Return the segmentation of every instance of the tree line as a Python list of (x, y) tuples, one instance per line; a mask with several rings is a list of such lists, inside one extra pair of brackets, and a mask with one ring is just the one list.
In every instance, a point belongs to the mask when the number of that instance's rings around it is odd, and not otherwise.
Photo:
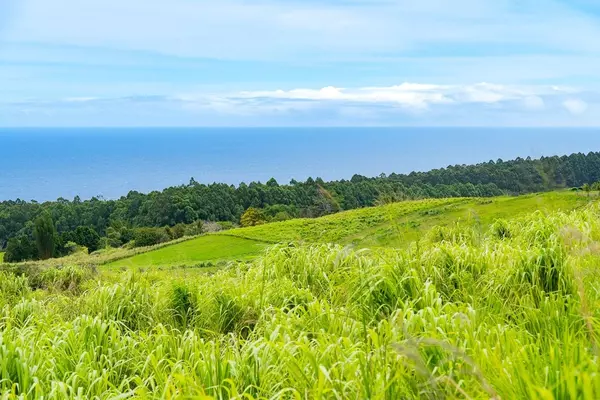
[(61, 255), (68, 251), (67, 244), (85, 246), (91, 251), (106, 245), (117, 246), (133, 240), (136, 234), (141, 237), (141, 228), (159, 228), (163, 233), (153, 235), (165, 239), (169, 236), (164, 227), (192, 226), (199, 221), (218, 221), (233, 224), (284, 220), (299, 217), (317, 217), (340, 211), (411, 199), (451, 197), (487, 197), (505, 194), (522, 194), (571, 187), (580, 187), (600, 180), (600, 151), (586, 154), (578, 153), (567, 156), (543, 157), (539, 159), (523, 158), (507, 161), (499, 160), (470, 165), (456, 165), (430, 171), (369, 177), (355, 175), (349, 180), (325, 181), (319, 178), (310, 178), (302, 182), (293, 180), (288, 184), (280, 184), (274, 178), (266, 182), (241, 183), (237, 186), (219, 183), (201, 184), (192, 179), (187, 184), (145, 194), (133, 191), (118, 199), (106, 200), (96, 197), (84, 201), (77, 197), (72, 200), (61, 198), (55, 201), (40, 203), (34, 201), (14, 200), (0, 202), (0, 249), (6, 248), (10, 241), (29, 246), (29, 254), (34, 254), (36, 220), (47, 214), (55, 229), (55, 254)]

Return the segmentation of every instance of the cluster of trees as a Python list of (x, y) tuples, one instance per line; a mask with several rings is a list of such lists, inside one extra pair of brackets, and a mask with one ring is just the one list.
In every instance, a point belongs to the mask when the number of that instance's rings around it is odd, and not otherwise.
[(100, 235), (91, 227), (87, 226), (79, 226), (73, 231), (58, 233), (54, 222), (49, 212), (43, 211), (37, 218), (16, 236), (9, 239), (8, 238), (4, 260), (8, 262), (17, 262), (25, 260), (46, 259), (67, 255), (84, 248), (90, 251), (95, 251), (100, 247), (101, 239)]
[(19, 200), (0, 202), (0, 248), (4, 248), (10, 239), (34, 241), (34, 220), (44, 213), (49, 213), (58, 236), (55, 253), (64, 252), (66, 243), (73, 242), (94, 249), (105, 239), (113, 246), (131, 241), (135, 230), (144, 227), (161, 228), (193, 224), (197, 221), (223, 221), (231, 223), (253, 224), (252, 220), (242, 221), (242, 216), (249, 209), (258, 210), (258, 221), (277, 221), (297, 217), (316, 217), (345, 210), (410, 199), (449, 197), (486, 197), (504, 194), (521, 194), (570, 187), (580, 187), (586, 183), (600, 181), (600, 152), (585, 154), (578, 153), (567, 156), (544, 157), (535, 160), (518, 158), (511, 161), (498, 160), (472, 165), (457, 165), (425, 172), (384, 175), (372, 178), (356, 175), (351, 179), (326, 182), (319, 178), (299, 182), (293, 179), (288, 185), (280, 185), (274, 178), (265, 183), (254, 182), (237, 186), (217, 183), (206, 185), (191, 179), (189, 184), (144, 194), (134, 191), (116, 200), (91, 199), (84, 201), (77, 197), (71, 201), (61, 198), (56, 201), (43, 203)]
[(58, 232), (49, 212), (44, 212), (32, 223), (32, 233), (21, 232), (18, 236), (8, 239), (4, 260), (8, 262), (18, 262), (28, 260), (41, 260), (68, 255), (80, 251), (93, 252), (101, 248), (118, 247), (128, 244), (134, 247), (141, 247), (154, 245), (181, 238), (185, 236), (193, 236), (203, 233), (203, 224), (201, 220), (188, 225), (178, 224), (172, 227), (167, 226), (163, 228), (149, 227), (129, 228), (123, 225), (119, 228), (111, 227), (106, 228), (106, 237), (101, 237), (93, 227), (87, 226), (79, 226), (74, 231)]

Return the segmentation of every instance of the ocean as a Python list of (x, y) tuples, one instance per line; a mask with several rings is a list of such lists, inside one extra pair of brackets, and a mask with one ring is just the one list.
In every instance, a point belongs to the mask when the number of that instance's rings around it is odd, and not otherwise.
[(600, 151), (600, 129), (462, 128), (79, 128), (0, 128), (0, 200), (18, 199), (44, 201), (79, 196), (83, 199), (99, 196), (107, 199), (120, 197), (132, 190), (145, 192), (188, 183), (191, 177), (201, 183), (223, 182), (230, 184), (254, 181), (264, 182), (273, 176), (280, 183), (319, 177), (328, 180), (350, 178), (355, 174), (374, 176), (384, 173), (405, 173), (443, 167), (454, 164), (468, 164), (492, 160), (560, 155), (576, 152)]

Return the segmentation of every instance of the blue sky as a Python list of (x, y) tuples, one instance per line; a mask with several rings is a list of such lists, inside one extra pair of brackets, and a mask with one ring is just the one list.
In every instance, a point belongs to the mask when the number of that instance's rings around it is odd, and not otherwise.
[(361, 126), (600, 126), (600, 2), (593, 0), (273, 0), (17, 0), (0, 0), (0, 126)]

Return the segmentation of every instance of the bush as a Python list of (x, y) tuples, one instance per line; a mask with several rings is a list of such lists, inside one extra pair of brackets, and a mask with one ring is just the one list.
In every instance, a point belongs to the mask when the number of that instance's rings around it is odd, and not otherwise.
[(10, 239), (8, 243), (4, 257), (4, 262), (20, 262), (28, 260), (32, 260), (37, 258), (37, 250), (35, 242), (29, 239), (29, 237), (23, 235), (19, 237)]
[(172, 229), (173, 240), (174, 239), (178, 239), (184, 237), (186, 234), (186, 226), (183, 224), (176, 224)]
[(247, 209), (241, 217), (240, 222), (242, 227), (247, 227), (259, 225), (263, 224), (267, 222), (266, 217), (263, 211), (259, 209), (251, 207)]
[(289, 213), (285, 211), (281, 211), (276, 214), (275, 215), (272, 219), (273, 222), (280, 222), (292, 219), (293, 218)]
[(233, 229), (237, 226), (233, 223), (229, 221), (221, 221), (216, 223), (219, 227), (221, 229), (219, 229), (220, 231)]
[(85, 251), (87, 254), (87, 250), (85, 247), (81, 246), (80, 247), (77, 243), (70, 241), (64, 245), (65, 255), (69, 255)]
[(143, 247), (150, 246), (162, 243), (170, 240), (170, 238), (165, 231), (165, 229), (159, 228), (138, 228), (134, 230), (134, 235), (135, 247)]

